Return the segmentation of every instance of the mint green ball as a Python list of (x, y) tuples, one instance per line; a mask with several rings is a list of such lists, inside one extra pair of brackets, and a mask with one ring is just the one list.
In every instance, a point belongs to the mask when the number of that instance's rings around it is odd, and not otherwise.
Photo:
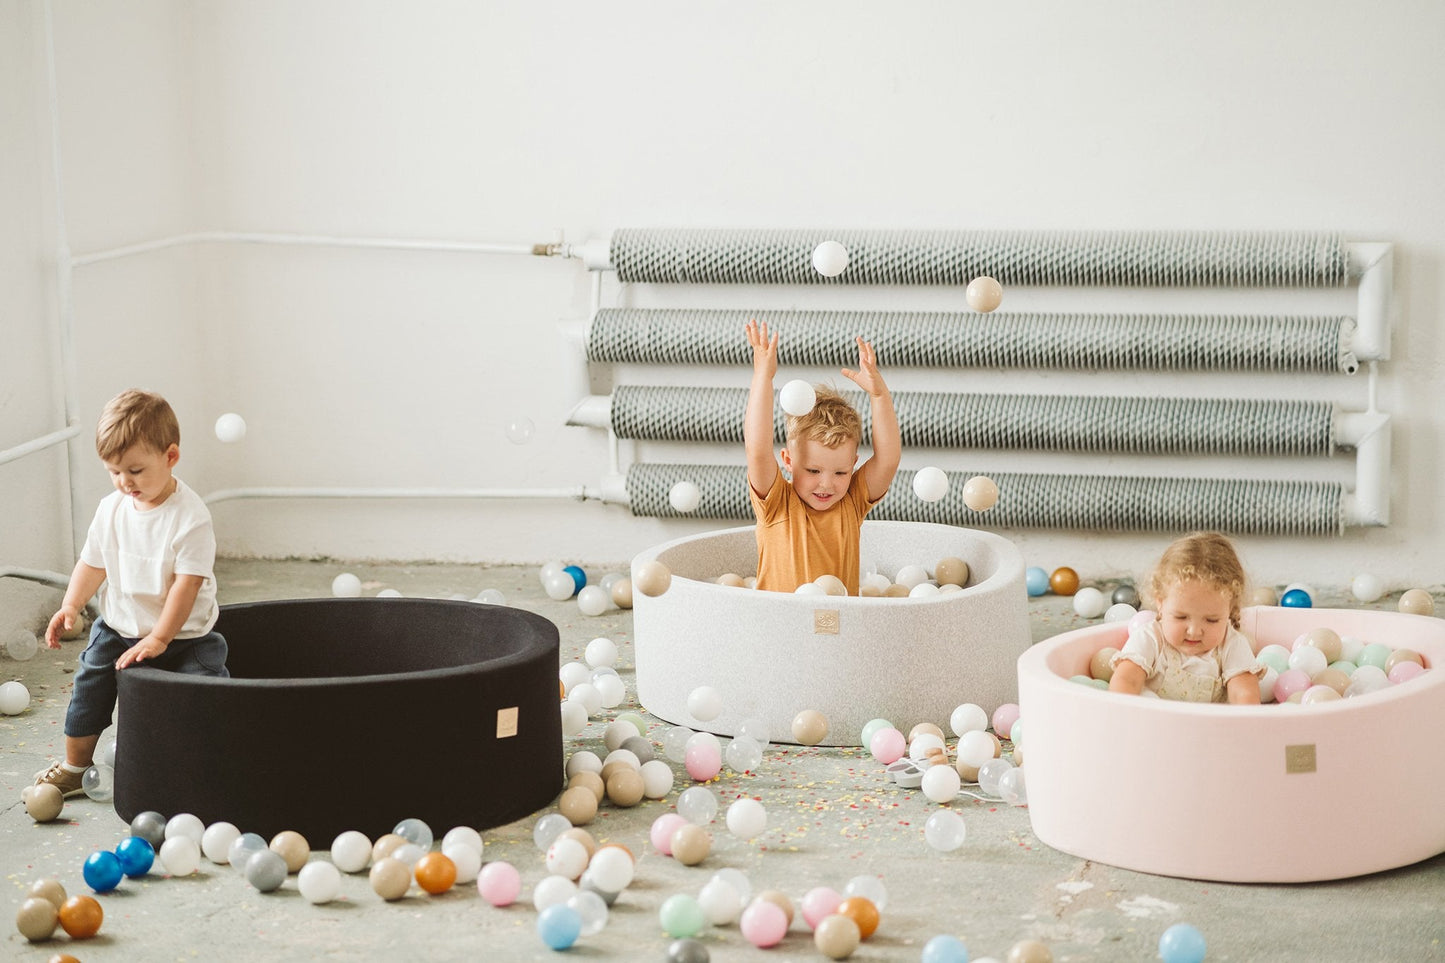
[(1329, 665), (1329, 668), (1338, 670), (1343, 672), (1347, 675), (1351, 675), (1358, 667), (1355, 663), (1345, 660), (1337, 660)]
[(874, 718), (865, 724), (861, 731), (861, 745), (866, 748), (871, 746), (871, 742), (872, 738), (879, 730), (892, 727), (891, 722), (885, 719), (879, 718)]
[(703, 910), (695, 898), (685, 894), (675, 894), (667, 899), (662, 905), (659, 911), (659, 920), (664, 930), (675, 939), (689, 938), (700, 932), (705, 922)]
[(1392, 650), (1387, 646), (1380, 643), (1370, 643), (1363, 648), (1359, 656), (1358, 665), (1371, 665), (1381, 669), (1385, 669), (1386, 663), (1390, 656)]
[(638, 734), (645, 737), (647, 734), (647, 722), (637, 713), (628, 711), (620, 713), (615, 717), (615, 721), (624, 721), (630, 723), (638, 730)]

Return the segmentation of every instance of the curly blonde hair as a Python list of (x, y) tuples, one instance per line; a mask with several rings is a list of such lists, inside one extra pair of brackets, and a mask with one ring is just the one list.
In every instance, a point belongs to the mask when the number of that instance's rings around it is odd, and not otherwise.
[(1231, 600), (1230, 622), (1238, 629), (1242, 602), (1247, 584), (1244, 569), (1233, 545), (1228, 538), (1218, 531), (1193, 532), (1176, 540), (1167, 547), (1150, 577), (1147, 586), (1149, 601), (1156, 607), (1174, 585), (1188, 581), (1199, 581), (1226, 594)]
[(171, 406), (160, 395), (136, 389), (130, 389), (113, 398), (104, 408), (97, 428), (96, 451), (104, 462), (118, 457), (133, 446), (140, 444), (158, 453), (165, 453), (172, 444), (178, 444), (180, 439), (178, 420)]
[(860, 443), (862, 436), (862, 420), (856, 409), (835, 390), (827, 385), (819, 384), (814, 386), (816, 400), (813, 408), (806, 414), (799, 416), (788, 415), (785, 420), (786, 438), (788, 442), (801, 438), (817, 442), (828, 448), (836, 448), (849, 441)]

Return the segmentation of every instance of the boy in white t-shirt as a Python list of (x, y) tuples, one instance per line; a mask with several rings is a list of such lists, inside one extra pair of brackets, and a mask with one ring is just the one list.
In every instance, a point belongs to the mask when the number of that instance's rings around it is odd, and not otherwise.
[(209, 510), (199, 496), (171, 473), (179, 458), (179, 425), (171, 406), (159, 395), (131, 389), (109, 401), (97, 427), (96, 448), (117, 490), (101, 500), (59, 610), (50, 620), (44, 637), (49, 648), (59, 649), (61, 633), (71, 630), (83, 607), (103, 584), (100, 618), (92, 625), (88, 647), (81, 653), (65, 724), (65, 758), (37, 775), (35, 784), (52, 783), (67, 797), (82, 792), (81, 776), (91, 765), (100, 734), (110, 724), (117, 696), (116, 672), (138, 663), (190, 674), (228, 677), (226, 639), (212, 630), (218, 616), (213, 568), (216, 546)]

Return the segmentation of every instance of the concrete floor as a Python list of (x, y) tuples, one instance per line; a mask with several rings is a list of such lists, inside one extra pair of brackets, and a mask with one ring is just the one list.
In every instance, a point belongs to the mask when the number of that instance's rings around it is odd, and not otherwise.
[[(682, 770), (672, 795), (631, 809), (604, 807), (590, 829), (601, 841), (620, 841), (640, 855), (636, 880), (617, 900), (604, 932), (581, 940), (568, 954), (589, 959), (662, 960), (669, 942), (658, 922), (658, 907), (673, 892), (696, 894), (716, 870), (733, 866), (748, 874), (755, 891), (777, 887), (797, 901), (814, 885), (841, 888), (854, 875), (877, 874), (889, 890), (880, 930), (853, 955), (856, 960), (916, 960), (932, 935), (954, 933), (979, 957), (1005, 959), (1012, 944), (1028, 938), (1045, 942), (1056, 960), (1154, 960), (1160, 934), (1174, 922), (1187, 921), (1204, 932), (1210, 961), (1389, 961), (1445, 959), (1445, 856), (1375, 876), (1324, 884), (1276, 886), (1206, 883), (1140, 874), (1066, 856), (1036, 840), (1026, 810), (962, 798), (953, 805), (967, 820), (968, 842), (952, 854), (938, 854), (924, 843), (921, 826), (935, 805), (886, 781), (876, 763), (859, 750), (771, 747), (756, 775), (740, 776), (727, 769), (712, 787), (723, 807), (743, 792), (761, 798), (769, 813), (769, 829), (754, 842), (737, 841), (716, 821), (712, 855), (691, 869), (656, 853), (647, 842), (648, 827), (691, 782)], [(381, 902), (362, 875), (343, 878), (342, 900), (315, 907), (299, 896), (293, 876), (278, 893), (260, 895), (233, 868), (205, 863), (194, 878), (145, 876), (100, 897), (106, 918), (96, 939), (28, 944), (10, 924), (0, 944), (0, 958), (37, 961), (67, 951), (84, 960), (555, 959), (536, 936), (530, 888), (546, 874), (527, 819), (485, 832), (487, 859), (506, 859), (522, 870), (523, 901), (506, 909), (492, 908), (469, 884), (437, 898), (418, 891), (393, 905)], [(57, 876), (71, 893), (85, 892), (80, 865), (93, 850), (114, 847), (128, 829), (108, 805), (77, 796), (53, 824), (34, 824), (19, 802), (20, 788), (61, 749), (63, 717), (79, 641), (56, 653), (44, 649), (30, 662), (0, 661), (0, 676), (24, 680), (33, 695), (29, 711), (0, 721), (0, 873), (12, 913), (33, 879)], [(329, 595), (332, 576), (345, 569), (361, 576), (368, 595), (388, 586), (410, 596), (475, 596), (482, 588), (499, 588), (512, 603), (551, 618), (561, 629), (561, 660), (579, 660), (589, 639), (604, 634), (620, 644), (622, 677), (632, 683), (629, 612), (583, 618), (574, 603), (546, 599), (533, 568), (224, 561), (217, 566), (222, 602)], [(1035, 640), (1082, 625), (1065, 599), (1048, 597), (1032, 602)], [(734, 926), (705, 928), (702, 938), (716, 962), (759, 957)], [(800, 919), (771, 959), (822, 959)], [(567, 750), (601, 747), (608, 709)], [(1334, 834), (1369, 832), (1337, 812), (1317, 844)], [(1389, 791), (1369, 782), (1364, 766), (1359, 792)], [(658, 743), (666, 725), (657, 721), (649, 734)], [(1337, 593), (1326, 593), (1323, 604), (1345, 604)], [(1246, 823), (1245, 833), (1278, 831)]]

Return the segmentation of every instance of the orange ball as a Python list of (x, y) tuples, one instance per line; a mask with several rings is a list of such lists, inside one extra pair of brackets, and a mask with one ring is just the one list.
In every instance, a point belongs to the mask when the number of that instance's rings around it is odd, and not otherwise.
[(1079, 587), (1079, 577), (1076, 571), (1068, 567), (1061, 567), (1053, 571), (1050, 577), (1050, 589), (1055, 594), (1063, 596), (1073, 596)]
[(432, 852), (423, 856), (416, 864), (414, 872), (418, 885), (431, 895), (438, 895), (452, 888), (456, 881), (457, 873), (455, 864), (450, 858), (439, 852)]
[(59, 909), (59, 922), (68, 935), (75, 939), (86, 939), (94, 936), (100, 928), (103, 920), (103, 910), (99, 902), (89, 895), (78, 895), (70, 897)]
[(69, 954), (59, 953), (51, 956), (47, 963), (80, 963), (79, 959)]
[(842, 901), (835, 912), (850, 918), (857, 924), (861, 939), (866, 940), (875, 932), (879, 924), (880, 918), (879, 913), (874, 903), (865, 897), (855, 896)]

